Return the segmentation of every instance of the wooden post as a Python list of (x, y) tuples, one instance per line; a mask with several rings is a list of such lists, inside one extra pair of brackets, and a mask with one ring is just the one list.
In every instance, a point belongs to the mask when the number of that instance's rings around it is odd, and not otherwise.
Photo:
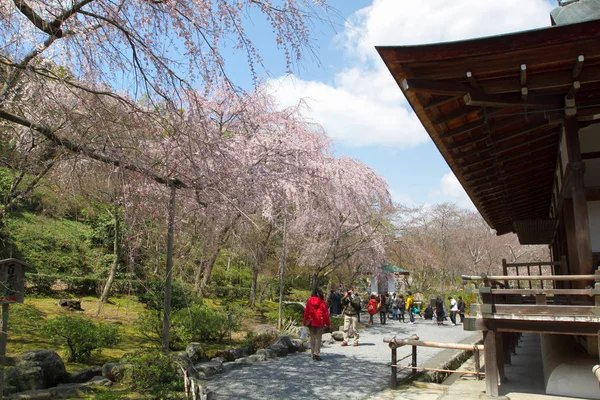
[(2, 330), (0, 333), (0, 400), (3, 400), (4, 379), (6, 360), (7, 335), (8, 325), (9, 303), (2, 303)]
[[(590, 238), (589, 221), (585, 186), (584, 181), (585, 165), (582, 160), (579, 136), (579, 128), (577, 122), (574, 118), (567, 118), (563, 124), (566, 141), (568, 160), (570, 168), (571, 188), (575, 233), (576, 231), (576, 245), (578, 261), (576, 266), (571, 266), (572, 273), (577, 274), (589, 274), (592, 269), (592, 251)], [(574, 286), (583, 288), (586, 284), (581, 282), (576, 282)]]
[[(503, 273), (504, 276), (508, 276), (508, 268), (506, 264), (507, 264), (506, 259), (502, 259), (502, 263)], [(504, 280), (505, 288), (509, 289), (509, 280)]]
[(485, 371), (486, 389), (486, 393), (488, 396), (497, 397), (499, 393), (498, 386), (498, 375), (496, 351), (497, 351), (496, 344), (496, 331), (490, 330), (484, 332), (484, 353)]
[(394, 345), (391, 350), (392, 350), (391, 361), (391, 384), (394, 389), (397, 385), (397, 366), (396, 368), (397, 362), (397, 349)]
[[(417, 367), (417, 346), (412, 346), (412, 367)], [(414, 369), (412, 371), (413, 374), (416, 374), (418, 370)]]
[(480, 354), (479, 349), (475, 348), (474, 351), (475, 370), (477, 373), (477, 380), (480, 380), (480, 374), (479, 374), (481, 370), (480, 363)]
[(512, 338), (512, 333), (502, 333), (503, 341), (503, 351), (504, 363), (507, 364), (512, 364), (511, 358)]
[(504, 364), (504, 350), (503, 333), (496, 333), (496, 363), (498, 371), (498, 375), (499, 383), (503, 381), (505, 377)]

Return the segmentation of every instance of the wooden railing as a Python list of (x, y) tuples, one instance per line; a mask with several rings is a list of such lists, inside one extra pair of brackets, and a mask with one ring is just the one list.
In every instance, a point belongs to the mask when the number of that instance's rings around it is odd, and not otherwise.
[[(521, 280), (513, 278), (523, 276), (534, 278), (540, 276), (549, 275), (553, 276), (564, 275), (567, 270), (567, 264), (566, 257), (563, 256), (560, 261), (544, 262), (507, 263), (505, 258), (502, 261), (503, 275), (511, 277), (503, 282), (506, 289), (507, 288), (511, 287), (511, 281), (516, 281), (516, 285), (519, 290), (521, 287)], [(533, 289), (534, 287), (545, 288), (544, 284), (552, 286), (548, 288), (555, 288), (554, 281), (546, 281), (538, 279), (528, 279), (528, 283), (529, 289)]]
[[(395, 337), (384, 337), (384, 343), (388, 343), (391, 350), (391, 383), (392, 387), (397, 387), (397, 370), (410, 369), (413, 375), (420, 371), (430, 371), (450, 373), (474, 374), (479, 379), (485, 375), (481, 370), (480, 365), (480, 351), (484, 351), (484, 346), (476, 344), (472, 345), (453, 343), (448, 343), (420, 341), (418, 335), (414, 335), (410, 338), (404, 339), (399, 339)], [(467, 351), (473, 351), (476, 372), (464, 371), (459, 371), (446, 369), (417, 367), (417, 346), (425, 347), (429, 347)], [(402, 346), (412, 346), (412, 352), (399, 360), (397, 358), (397, 348)], [(411, 357), (411, 364), (407, 366), (398, 365), (398, 362)]]
[[(483, 274), (479, 276), (462, 276), (462, 280), (479, 281), (481, 286), (470, 291), (480, 294), (481, 304), (470, 305), (472, 313), (480, 313), (483, 318), (537, 320), (544, 321), (559, 320), (564, 317), (570, 317), (573, 322), (586, 322), (597, 321), (600, 311), (600, 275), (547, 275), (525, 276), (490, 276)], [(554, 289), (554, 285), (535, 289), (508, 289), (498, 283), (503, 283), (507, 279), (526, 282), (531, 280), (556, 282), (563, 281), (582, 281), (594, 283), (594, 288), (576, 289)], [(465, 330), (478, 330), (478, 325), (470, 326), (475, 321), (466, 321)]]

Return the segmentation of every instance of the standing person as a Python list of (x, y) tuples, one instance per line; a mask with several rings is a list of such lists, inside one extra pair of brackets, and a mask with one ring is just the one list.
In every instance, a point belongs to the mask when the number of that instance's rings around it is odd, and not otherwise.
[(414, 298), (411, 291), (408, 292), (408, 297), (406, 301), (406, 310), (408, 311), (409, 319), (409, 324), (415, 324), (414, 320), (413, 309)]
[(392, 299), (391, 304), (392, 302), (392, 319), (394, 320), (398, 320), (398, 310), (399, 300), (396, 296), (396, 293), (394, 293)]
[(386, 302), (386, 297), (384, 293), (381, 293), (380, 296), (379, 304), (378, 304), (380, 319), (380, 323), (385, 325), (386, 321), (387, 309), (386, 310), (387, 305)]
[(357, 318), (359, 324), (361, 322), (360, 318), (361, 319), (362, 303), (360, 298), (358, 294), (356, 293), (354, 293), (354, 295), (358, 303)]
[(405, 312), (406, 304), (403, 295), (401, 295), (399, 296), (398, 307), (399, 315), (399, 319), (401, 322), (405, 322)]
[(444, 315), (444, 306), (442, 298), (439, 296), (437, 296), (436, 301), (436, 307), (435, 307), (437, 326), (443, 325)]
[(332, 288), (328, 296), (327, 303), (330, 315), (335, 315), (335, 292)]
[(464, 319), (465, 311), (465, 304), (461, 296), (459, 296), (458, 299), (458, 305), (457, 303), (458, 308), (458, 312), (460, 316), (460, 323), (463, 323)]
[(344, 334), (344, 339), (341, 346), (348, 346), (349, 334), (350, 327), (352, 327), (354, 341), (353, 346), (358, 346), (359, 333), (358, 332), (358, 319), (357, 315), (358, 311), (360, 305), (358, 303), (357, 298), (353, 296), (353, 290), (349, 289), (344, 295), (341, 301), (342, 305), (342, 313), (344, 317), (344, 326), (343, 330)]
[(456, 326), (456, 315), (458, 311), (458, 308), (457, 301), (451, 296), (447, 298), (450, 302), (450, 318), (453, 325)]
[(377, 303), (376, 296), (372, 293), (369, 300), (367, 305), (367, 309), (369, 316), (369, 320), (368, 324), (372, 326), (374, 322), (373, 317), (376, 314), (377, 310)]
[(334, 294), (334, 305), (335, 313), (336, 315), (340, 315), (342, 313), (341, 298), (341, 292), (336, 291)]
[(322, 335), (324, 326), (330, 327), (330, 320), (327, 305), (324, 300), (324, 296), (321, 289), (315, 289), (307, 302), (304, 313), (303, 320), (303, 325), (309, 327), (312, 359), (316, 361), (321, 361), (320, 351), (322, 340)]

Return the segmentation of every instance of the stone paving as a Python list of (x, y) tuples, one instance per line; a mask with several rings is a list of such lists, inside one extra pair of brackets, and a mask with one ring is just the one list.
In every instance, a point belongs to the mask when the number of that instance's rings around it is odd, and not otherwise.
[[(377, 324), (359, 329), (360, 338), (358, 346), (341, 347), (339, 342), (323, 346), (321, 353), (323, 361), (313, 361), (309, 352), (291, 355), (257, 364), (216, 376), (208, 382), (207, 387), (210, 391), (209, 400), (226, 399), (279, 399), (283, 400), (320, 399), (372, 399), (389, 392), (391, 371), (391, 351), (382, 338), (394, 336), (405, 338), (415, 334), (422, 340), (459, 343), (471, 337), (474, 342), (477, 334), (463, 330), (462, 325), (453, 326), (448, 324), (439, 327), (433, 322), (417, 318), (415, 325), (388, 320), (386, 325)], [(442, 351), (439, 348), (418, 348), (418, 366), (422, 366)], [(398, 348), (398, 359), (410, 353), (410, 347)], [(408, 359), (400, 363), (406, 365), (411, 361)]]

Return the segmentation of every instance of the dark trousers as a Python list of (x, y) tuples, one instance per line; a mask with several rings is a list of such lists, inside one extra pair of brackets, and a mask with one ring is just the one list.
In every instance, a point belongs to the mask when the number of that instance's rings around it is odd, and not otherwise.
[(455, 324), (456, 324), (456, 313), (458, 312), (454, 311), (451, 311), (450, 314), (450, 318), (452, 323)]
[(386, 322), (387, 315), (386, 311), (380, 311), (380, 322), (381, 324), (385, 324)]

